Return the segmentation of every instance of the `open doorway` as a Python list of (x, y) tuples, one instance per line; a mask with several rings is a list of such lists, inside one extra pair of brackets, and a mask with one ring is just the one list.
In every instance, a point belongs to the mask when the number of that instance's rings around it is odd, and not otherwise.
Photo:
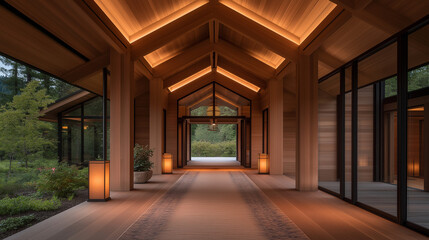
[(222, 166), (240, 166), (237, 156), (237, 124), (214, 124), (211, 123), (207, 124), (190, 124), (190, 158), (188, 162), (188, 166), (199, 166), (203, 165)]

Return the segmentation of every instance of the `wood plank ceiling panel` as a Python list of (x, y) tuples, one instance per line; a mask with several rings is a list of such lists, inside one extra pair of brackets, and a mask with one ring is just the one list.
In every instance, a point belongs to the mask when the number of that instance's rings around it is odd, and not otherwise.
[(345, 63), (356, 57), (360, 54), (373, 47), (378, 43), (386, 39), (389, 35), (366, 23), (354, 17), (353, 17), (333, 34), (322, 44), (321, 49), (337, 59), (343, 63)]
[(0, 6), (0, 52), (1, 52), (56, 76), (59, 76), (72, 69), (84, 63), (82, 59), (25, 21), (4, 8)]
[(234, 2), (251, 11), (295, 35), (299, 38), (301, 42), (312, 32), (335, 7), (336, 5), (328, 0), (311, 0), (299, 1), (293, 0), (271, 1), (249, 0), (231, 0)]
[(148, 62), (152, 68), (180, 54), (188, 48), (193, 46), (202, 41), (209, 38), (209, 29), (208, 24), (206, 24), (190, 32), (172, 40), (171, 42), (155, 51), (148, 54), (144, 57)]
[(72, 47), (89, 59), (96, 57), (108, 50), (109, 47), (107, 43), (96, 29), (99, 28), (84, 11), (77, 5), (75, 1), (52, 1), (34, 0), (30, 1), (24, 0), (8, 0), (7, 2), (31, 19)]
[(247, 53), (253, 57), (269, 65), (275, 69), (286, 59), (269, 50), (260, 44), (248, 38), (226, 26), (220, 23), (219, 28), (219, 37), (225, 40), (235, 46), (242, 49)]

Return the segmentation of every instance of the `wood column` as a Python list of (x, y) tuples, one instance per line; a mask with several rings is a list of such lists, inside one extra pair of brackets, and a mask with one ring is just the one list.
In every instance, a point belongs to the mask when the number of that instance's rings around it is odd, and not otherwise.
[(134, 65), (129, 51), (121, 54), (111, 49), (110, 58), (110, 132), (110, 181), (112, 191), (130, 191), (133, 187), (133, 157), (134, 135), (134, 98), (133, 93), (134, 91), (133, 82)]
[(316, 191), (318, 188), (318, 99), (317, 58), (313, 55), (310, 56), (300, 55), (298, 64), (297, 65), (297, 147), (296, 180), (296, 188), (301, 191)]
[(424, 177), (424, 191), (429, 191), (429, 147), (427, 147), (429, 142), (429, 103), (425, 103), (424, 108), (424, 123), (423, 127), (424, 135), (423, 143), (425, 147), (424, 148), (423, 157), (423, 161), (424, 173), (423, 171)]
[(149, 81), (150, 92), (149, 93), (150, 97), (149, 104), (149, 143), (150, 147), (154, 150), (153, 156), (151, 160), (154, 164), (153, 171), (154, 174), (161, 174), (162, 145), (163, 113), (163, 83), (162, 79), (156, 78)]
[(270, 174), (283, 174), (283, 79), (271, 79), (268, 84), (269, 92), (269, 130), (269, 146)]

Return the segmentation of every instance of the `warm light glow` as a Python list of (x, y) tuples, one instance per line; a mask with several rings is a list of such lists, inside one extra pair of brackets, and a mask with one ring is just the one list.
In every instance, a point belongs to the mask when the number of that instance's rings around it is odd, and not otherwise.
[(268, 174), (269, 172), (269, 158), (268, 154), (261, 153), (260, 155), (259, 153), (258, 166), (258, 173), (261, 174)]
[(162, 163), (162, 173), (165, 174), (172, 174), (173, 170), (173, 161), (172, 154), (166, 153), (163, 154)]
[(169, 91), (172, 92), (188, 84), (205, 75), (211, 72), (212, 70), (211, 66), (208, 67), (190, 76), (175, 84), (169, 87), (168, 88)]
[(107, 200), (110, 196), (110, 174), (109, 176), (110, 163), (102, 161), (90, 161), (89, 166), (89, 200)]
[(86, 130), (90, 127), (88, 125), (84, 125), (84, 130)]
[(424, 107), (418, 107), (414, 108), (408, 109), (408, 111), (424, 111)]
[[(310, 25), (306, 25), (306, 29), (300, 37), (291, 32), (281, 27), (269, 20), (248, 9), (233, 1), (229, 0), (219, 0), (219, 2), (235, 11), (257, 23), (265, 27), (298, 45), (300, 45), (315, 29), (332, 11), (336, 6), (336, 4), (330, 3), (326, 6), (323, 6), (323, 10), (320, 12), (314, 13), (309, 16), (311, 18)], [(324, 3), (318, 3), (323, 4)]]
[(300, 38), (292, 33), (284, 29), (268, 20), (248, 9), (243, 7), (236, 3), (232, 1), (224, 0), (220, 0), (219, 2), (235, 11), (257, 23), (267, 28), (285, 38), (289, 40), (298, 45), (301, 43)]
[(67, 130), (68, 128), (68, 126), (62, 126), (62, 129)]
[[(153, 32), (191, 12), (209, 2), (208, 0), (198, 0), (191, 3), (186, 6), (151, 24), (136, 32), (129, 32), (131, 28), (127, 27), (130, 23), (122, 16), (120, 10), (116, 9), (114, 5), (105, 2), (101, 0), (95, 0), (96, 3), (100, 8), (109, 18), (122, 34), (128, 41), (130, 43), (132, 43), (143, 37), (144, 37)], [(125, 2), (122, 4), (126, 4)]]
[(244, 86), (256, 92), (259, 92), (260, 88), (253, 84), (233, 74), (222, 68), (218, 66), (217, 68), (217, 72)]

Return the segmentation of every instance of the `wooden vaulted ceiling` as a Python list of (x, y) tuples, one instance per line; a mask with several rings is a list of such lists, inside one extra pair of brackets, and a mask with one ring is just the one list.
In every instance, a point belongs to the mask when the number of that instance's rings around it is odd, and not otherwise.
[[(159, 0), (140, 1), (136, 0), (119, 1), (115, 0), (97, 0), (90, 7), (99, 9), (104, 16), (133, 49), (133, 58), (138, 61), (147, 68), (149, 73), (147, 77), (158, 77), (164, 79), (164, 87), (168, 88), (184, 80), (189, 83), (189, 77), (205, 69), (210, 65), (215, 73), (217, 67), (234, 75), (236, 79), (244, 80), (255, 86), (256, 91), (266, 86), (266, 81), (274, 77), (291, 61), (297, 61), (298, 47), (313, 31), (334, 9), (336, 5), (328, 0), (288, 1), (261, 1), (219, 0), (185, 0), (181, 1)], [(222, 75), (228, 78), (232, 75)]]
[[(223, 69), (263, 90), (269, 79), (284, 76), (287, 66), (294, 66), (290, 62), (297, 63), (299, 54), (317, 53), (319, 61), (319, 77), (323, 76), (400, 30), (428, 14), (429, 1), (409, 0), (271, 0), (264, 1), (254, 0), (76, 0), (56, 1), (34, 0), (6, 0), (0, 2), (0, 52), (96, 93), (101, 93), (101, 71), (93, 71), (109, 64), (109, 48), (121, 52), (131, 48), (136, 82), (140, 79), (162, 78), (167, 88), (209, 67)], [(410, 39), (411, 45), (410, 52), (428, 56), (428, 29)], [(230, 81), (227, 77), (214, 71), (201, 77), (196, 83), (212, 80)], [(231, 81), (232, 86), (243, 87), (235, 82)]]

